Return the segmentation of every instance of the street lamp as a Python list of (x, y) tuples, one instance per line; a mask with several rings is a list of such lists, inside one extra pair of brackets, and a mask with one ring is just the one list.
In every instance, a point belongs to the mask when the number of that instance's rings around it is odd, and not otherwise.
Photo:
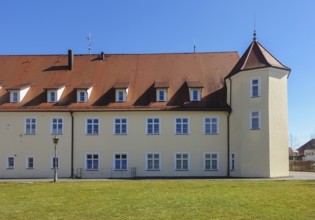
[(57, 165), (58, 167), (57, 158), (57, 145), (59, 141), (59, 139), (56, 135), (51, 139), (53, 139), (54, 147), (54, 158), (53, 162), (54, 172), (54, 182), (57, 182)]

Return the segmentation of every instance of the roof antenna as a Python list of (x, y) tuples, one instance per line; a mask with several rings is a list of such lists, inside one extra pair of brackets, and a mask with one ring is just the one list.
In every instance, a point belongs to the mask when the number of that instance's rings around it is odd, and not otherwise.
[(256, 21), (255, 10), (254, 12), (254, 27), (253, 40), (256, 41), (257, 40), (256, 35)]
[(91, 33), (88, 34), (90, 35), (86, 37), (86, 38), (88, 42), (88, 48), (89, 54), (92, 54), (92, 39), (93, 41)]
[(193, 44), (193, 52), (196, 53), (196, 43), (194, 39)]

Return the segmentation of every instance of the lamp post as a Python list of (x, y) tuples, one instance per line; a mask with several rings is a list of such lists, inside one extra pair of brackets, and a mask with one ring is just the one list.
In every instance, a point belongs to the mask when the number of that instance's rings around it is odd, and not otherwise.
[(59, 141), (59, 139), (56, 135), (51, 139), (53, 139), (54, 147), (54, 158), (53, 162), (54, 172), (54, 182), (57, 182), (57, 171), (58, 173), (57, 168), (57, 145)]

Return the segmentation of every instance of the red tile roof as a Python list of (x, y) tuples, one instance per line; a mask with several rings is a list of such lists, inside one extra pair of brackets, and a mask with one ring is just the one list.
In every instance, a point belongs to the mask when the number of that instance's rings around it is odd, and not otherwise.
[[(228, 75), (239, 59), (237, 52), (224, 52), (210, 53), (155, 54), (106, 55), (106, 59), (102, 60), (99, 55), (74, 55), (73, 70), (68, 69), (68, 55), (35, 55), (26, 56), (22, 55), (12, 56), (0, 56), (0, 82), (5, 85), (0, 89), (0, 111), (39, 111), (96, 110), (171, 110), (227, 110), (226, 97), (223, 78)], [(23, 100), (19, 103), (9, 103), (9, 97), (7, 89), (23, 83), (31, 83), (31, 87)], [(198, 102), (190, 102), (187, 82), (202, 82), (202, 100)], [(54, 104), (47, 102), (47, 88), (58, 88), (62, 85), (66, 85), (59, 102)], [(76, 88), (86, 88), (94, 86), (87, 103), (76, 103)], [(128, 92), (127, 103), (116, 103), (114, 87), (128, 86)], [(155, 98), (155, 88), (162, 87), (168, 88), (168, 103), (156, 103)]]
[(278, 69), (290, 70), (291, 69), (284, 65), (279, 61), (269, 52), (256, 40), (254, 39), (243, 55), (230, 73), (226, 78), (228, 78), (232, 76), (241, 71), (244, 71), (254, 69), (269, 67), (280, 68)]

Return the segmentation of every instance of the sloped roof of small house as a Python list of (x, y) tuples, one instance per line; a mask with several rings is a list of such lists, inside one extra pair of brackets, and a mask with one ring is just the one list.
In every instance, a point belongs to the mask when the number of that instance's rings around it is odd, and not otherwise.
[[(29, 111), (100, 110), (189, 110), (228, 110), (224, 85), (224, 78), (228, 75), (239, 59), (238, 52), (210, 52), (206, 53), (137, 54), (107, 54), (104, 59), (99, 55), (73, 55), (73, 69), (69, 69), (68, 61), (69, 55), (24, 55), (0, 56), (0, 81), (2, 86), (0, 90), (0, 111)], [(30, 88), (22, 101), (18, 103), (10, 103), (9, 92), (6, 88), (13, 88), (24, 83), (30, 84)], [(198, 87), (202, 87), (202, 100), (198, 102), (190, 102), (188, 85), (192, 82), (198, 82)], [(51, 89), (66, 86), (60, 99), (57, 103), (47, 103), (47, 88)], [(92, 87), (92, 91), (87, 103), (76, 103), (76, 89)], [(123, 103), (115, 103), (115, 88), (128, 87), (127, 101)], [(155, 102), (155, 90), (159, 87), (166, 87), (168, 91), (168, 102)]]
[(311, 149), (315, 149), (315, 139), (312, 139), (306, 143), (296, 150), (298, 150), (298, 151), (302, 150)]
[(254, 38), (254, 39), (250, 45), (237, 63), (232, 70), (227, 76), (226, 78), (228, 78), (242, 71), (243, 71), (262, 68), (268, 67), (272, 67), (286, 70), (291, 71), (289, 70), (291, 69), (284, 65), (278, 60), (266, 49), (260, 44), (256, 38)]

